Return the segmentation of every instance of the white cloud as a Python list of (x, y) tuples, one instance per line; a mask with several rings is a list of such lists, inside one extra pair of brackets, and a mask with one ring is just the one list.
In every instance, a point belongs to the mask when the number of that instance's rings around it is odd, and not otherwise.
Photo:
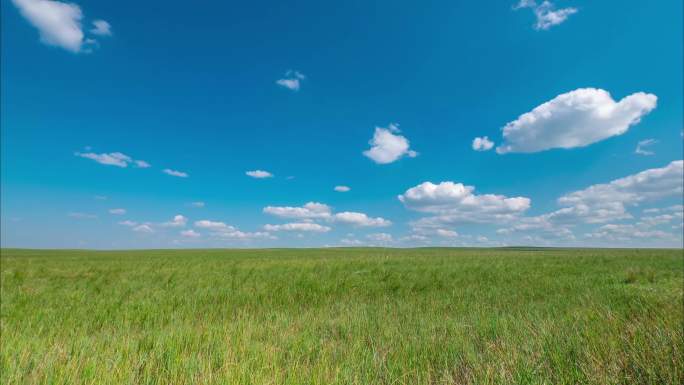
[(585, 234), (586, 238), (603, 239), (613, 241), (627, 242), (631, 241), (635, 238), (660, 239), (673, 237), (673, 234), (658, 230), (645, 230), (630, 224), (607, 224), (602, 226), (594, 232)]
[(126, 210), (122, 208), (115, 208), (114, 209), (110, 209), (107, 211), (111, 214), (116, 215), (124, 215), (126, 212)]
[(653, 145), (657, 143), (658, 141), (654, 139), (646, 139), (638, 142), (637, 146), (635, 150), (635, 154), (643, 155), (645, 156), (649, 156), (654, 154), (655, 153), (651, 151), (644, 148), (648, 147)]
[(374, 218), (368, 216), (364, 213), (356, 212), (341, 212), (335, 214), (333, 218), (335, 222), (337, 222), (354, 225), (354, 226), (369, 227), (384, 227), (389, 226), (393, 223), (386, 219), (380, 217)]
[(382, 243), (389, 243), (393, 241), (393, 238), (391, 234), (387, 233), (371, 233), (373, 234), (369, 234), (365, 237), (375, 242)]
[(162, 223), (162, 226), (167, 227), (181, 227), (185, 226), (187, 222), (187, 218), (182, 215), (175, 215), (172, 221)]
[(32, 25), (38, 29), (41, 41), (46, 44), (60, 47), (75, 53), (80, 52), (82, 48), (84, 36), (81, 26), (81, 21), (83, 17), (80, 7), (76, 4), (47, 0), (13, 0), (14, 5), (18, 8), (23, 17), (27, 19)]
[(191, 229), (187, 230), (185, 230), (180, 232), (180, 234), (182, 237), (189, 238), (197, 238), (201, 236), (201, 234)]
[(536, 18), (536, 22), (534, 26), (535, 30), (547, 30), (551, 27), (560, 24), (566, 20), (569, 16), (578, 12), (577, 8), (569, 7), (560, 9), (556, 9), (554, 4), (549, 1), (544, 1), (540, 4), (538, 4), (533, 0), (521, 0), (514, 8), (515, 10), (523, 8), (530, 8), (534, 13)]
[(490, 141), (488, 137), (484, 136), (485, 137), (477, 137), (473, 140), (472, 145), (472, 149), (476, 151), (487, 151), (493, 148), (494, 144), (494, 142)]
[(279, 206), (268, 206), (263, 209), (263, 212), (272, 215), (283, 218), (296, 219), (319, 219), (331, 217), (331, 207), (325, 204), (316, 202), (307, 202), (303, 207)]
[(168, 169), (163, 169), (162, 172), (168, 175), (169, 175), (177, 177), (186, 178), (189, 176), (187, 173), (175, 170), (170, 169), (166, 168)]
[(386, 164), (394, 162), (403, 156), (416, 157), (418, 153), (410, 149), (410, 142), (403, 136), (397, 134), (400, 132), (397, 124), (390, 124), (388, 128), (376, 127), (373, 138), (369, 142), (371, 148), (363, 152), (364, 155), (379, 164)]
[[(497, 234), (508, 235), (517, 232), (537, 232), (542, 237), (552, 239), (575, 240), (572, 228), (582, 224), (598, 224), (634, 218), (627, 209), (643, 203), (671, 197), (681, 197), (683, 192), (684, 176), (683, 162), (679, 159), (662, 168), (650, 169), (603, 184), (593, 185), (585, 189), (569, 193), (560, 197), (557, 202), (564, 208), (537, 216), (520, 218), (509, 227), (497, 230)], [(671, 207), (643, 210), (644, 213), (653, 214), (664, 213), (663, 215), (643, 216), (638, 223), (630, 225), (641, 232), (634, 237), (642, 237), (649, 228), (663, 224), (682, 217), (680, 204)], [(585, 236), (596, 239), (618, 240), (617, 228), (607, 226)], [(624, 236), (626, 227), (621, 230)]]
[(274, 176), (273, 174), (267, 171), (261, 170), (253, 170), (251, 171), (247, 171), (245, 174), (253, 178), (261, 179), (264, 178), (270, 178)]
[(438, 236), (446, 238), (455, 238), (459, 236), (459, 235), (456, 231), (444, 229), (436, 229), (435, 232)]
[(513, 152), (530, 153), (556, 148), (568, 148), (582, 147), (626, 132), (630, 126), (638, 123), (641, 118), (656, 107), (657, 99), (656, 95), (639, 92), (625, 97), (617, 103), (606, 90), (591, 88), (582, 88), (562, 94), (524, 114), (504, 127), (503, 132), (504, 143), (497, 148), (497, 152), (501, 154)]
[(154, 231), (150, 225), (148, 224), (140, 224), (142, 225), (135, 226), (132, 230), (136, 232), (145, 233), (153, 233)]
[(344, 238), (340, 240), (340, 244), (348, 246), (356, 246), (363, 245), (363, 242), (357, 239), (349, 238)]
[(327, 232), (331, 230), (331, 228), (327, 226), (323, 226), (315, 223), (309, 222), (303, 222), (299, 223), (290, 223), (275, 225), (267, 224), (264, 226), (264, 230), (271, 231), (286, 231), (309, 232)]
[(672, 196), (683, 196), (684, 169), (682, 160), (672, 162), (663, 168), (649, 169), (629, 176), (617, 179), (605, 184), (596, 184), (585, 189), (567, 194), (558, 199), (559, 204), (568, 207), (549, 214), (550, 219), (581, 220), (588, 223), (604, 223), (612, 220), (631, 218), (625, 206), (634, 206), (646, 201), (651, 201)]
[(127, 167), (130, 162), (132, 162), (132, 158), (122, 153), (118, 152), (96, 154), (91, 152), (85, 153), (76, 152), (75, 155), (84, 158), (90, 159), (95, 161), (101, 164), (115, 166), (124, 168)]
[(201, 208), (205, 207), (205, 203), (201, 201), (190, 202), (190, 206), (197, 208)]
[(133, 227), (137, 226), (138, 223), (134, 221), (129, 220), (126, 220), (118, 222), (119, 225), (127, 226), (129, 227)]
[(120, 152), (102, 153), (98, 154), (98, 153), (89, 152), (83, 153), (79, 152), (75, 152), (74, 155), (80, 157), (93, 160), (101, 164), (115, 166), (125, 168), (130, 164), (134, 164), (138, 168), (148, 168), (152, 166), (144, 160), (134, 160), (129, 156)]
[(206, 220), (199, 220), (194, 223), (195, 227), (206, 229), (213, 231), (231, 231), (235, 230), (235, 228), (224, 223), (223, 222)]
[(71, 212), (67, 214), (69, 217), (77, 219), (97, 219), (97, 216), (93, 214), (86, 213), (80, 212)]
[(111, 26), (107, 21), (103, 20), (95, 20), (92, 22), (93, 26), (93, 28), (89, 31), (92, 33), (96, 35), (103, 36), (111, 36), (112, 34), (111, 30)]
[(492, 222), (496, 223), (511, 220), (516, 218), (530, 207), (530, 199), (525, 197), (514, 197), (510, 198), (502, 195), (489, 194), (479, 195), (474, 194), (475, 187), (449, 181), (436, 184), (425, 182), (409, 189), (397, 198), (409, 209), (439, 215), (428, 219), (425, 218), (417, 224), (430, 225), (441, 223), (476, 222), (483, 223)]
[(276, 84), (289, 89), (293, 91), (298, 91), (301, 85), (301, 81), (306, 78), (301, 72), (295, 71), (290, 70), (286, 72), (285, 77), (280, 79), (276, 81)]
[(339, 185), (334, 187), (334, 191), (339, 192), (347, 192), (351, 190), (351, 188), (347, 186), (341, 185)]
[(210, 235), (216, 238), (227, 239), (248, 240), (260, 238), (275, 239), (267, 232), (244, 232), (239, 230), (235, 227), (219, 221), (203, 220), (199, 220), (194, 223), (195, 227), (205, 229), (210, 231)]

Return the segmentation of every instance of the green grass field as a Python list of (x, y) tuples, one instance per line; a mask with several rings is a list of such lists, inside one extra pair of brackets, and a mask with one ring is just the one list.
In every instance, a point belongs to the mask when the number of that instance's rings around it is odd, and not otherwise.
[(1, 250), (1, 376), (3, 384), (519, 384), (684, 384), (683, 302), (684, 256), (680, 250), (436, 249), (178, 250), (132, 251), (75, 251)]

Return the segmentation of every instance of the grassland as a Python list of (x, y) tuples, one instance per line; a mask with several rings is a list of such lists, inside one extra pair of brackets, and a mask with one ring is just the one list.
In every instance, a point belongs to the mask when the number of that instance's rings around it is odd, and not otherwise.
[(3, 384), (467, 384), (684, 384), (683, 298), (684, 262), (683, 250), (441, 249), (387, 250), (383, 249), (80, 251), (3, 250), (0, 259), (1, 296), (0, 317), (0, 377)]

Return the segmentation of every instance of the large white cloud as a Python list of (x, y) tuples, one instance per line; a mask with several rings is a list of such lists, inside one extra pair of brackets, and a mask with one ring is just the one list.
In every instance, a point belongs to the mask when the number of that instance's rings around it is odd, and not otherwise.
[(530, 206), (530, 199), (525, 197), (507, 197), (502, 195), (488, 194), (478, 195), (474, 194), (474, 187), (448, 181), (437, 184), (428, 181), (409, 189), (397, 197), (408, 209), (438, 215), (429, 219), (424, 218), (419, 224), (427, 225), (433, 223), (477, 222), (481, 223), (506, 221), (514, 218), (526, 211)]
[(583, 88), (562, 94), (524, 114), (504, 127), (503, 132), (504, 143), (497, 147), (497, 152), (502, 154), (514, 152), (529, 153), (542, 151), (555, 148), (571, 148), (585, 146), (626, 132), (630, 126), (639, 122), (641, 118), (656, 107), (657, 99), (656, 95), (639, 92), (625, 97), (618, 102), (614, 101), (610, 94), (605, 90), (593, 88)]
[(394, 162), (403, 156), (416, 157), (418, 153), (410, 149), (410, 144), (407, 138), (399, 134), (398, 124), (390, 124), (388, 128), (376, 127), (373, 138), (369, 142), (371, 148), (363, 152), (364, 155), (379, 164), (386, 164)]
[(73, 52), (79, 52), (83, 44), (84, 34), (82, 30), (81, 23), (83, 16), (82, 12), (79, 6), (75, 4), (48, 0), (13, 0), (13, 2), (20, 12), (31, 24), (39, 30), (41, 41), (46, 44), (60, 47)]
[(297, 223), (289, 223), (276, 225), (268, 224), (264, 225), (264, 230), (271, 231), (285, 231), (308, 232), (327, 232), (331, 230), (331, 227), (321, 225), (316, 223), (308, 222), (299, 222)]
[(309, 202), (300, 207), (282, 206), (268, 206), (263, 209), (263, 212), (272, 215), (282, 218), (293, 219), (315, 219), (330, 218), (332, 209), (326, 204), (315, 202)]
[(379, 217), (373, 218), (364, 213), (356, 212), (341, 212), (335, 214), (333, 218), (335, 222), (338, 222), (363, 227), (384, 227), (389, 226), (393, 223), (386, 219)]
[[(97, 43), (93, 38), (85, 38), (81, 23), (83, 16), (81, 9), (77, 4), (50, 0), (12, 0), (14, 4), (19, 10), (22, 16), (28, 20), (39, 32), (41, 42), (46, 44), (63, 48), (74, 53), (83, 52), (86, 45)], [(111, 35), (111, 26), (105, 20), (94, 20), (91, 33), (102, 36)]]

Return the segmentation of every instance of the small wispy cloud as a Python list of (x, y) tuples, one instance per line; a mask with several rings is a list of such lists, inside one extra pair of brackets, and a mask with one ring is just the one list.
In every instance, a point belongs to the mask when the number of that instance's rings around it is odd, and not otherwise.
[(334, 191), (339, 192), (347, 192), (351, 190), (351, 188), (347, 186), (343, 185), (339, 185), (334, 187)]
[(95, 20), (92, 22), (93, 26), (93, 28), (89, 31), (92, 33), (99, 36), (110, 36), (112, 35), (110, 23), (104, 20)]
[(151, 167), (150, 164), (142, 160), (135, 160), (126, 154), (119, 152), (104, 153), (84, 152), (75, 152), (74, 155), (78, 157), (89, 159), (101, 164), (125, 168), (130, 164), (134, 164), (137, 168), (147, 168)]
[(71, 212), (66, 215), (72, 218), (79, 219), (97, 219), (97, 215), (87, 213), (79, 212)]
[(274, 176), (273, 174), (267, 171), (261, 170), (251, 170), (253, 171), (248, 171), (244, 174), (253, 178), (261, 179), (266, 178), (270, 178)]
[(484, 136), (485, 137), (477, 137), (473, 140), (472, 145), (472, 149), (476, 151), (487, 151), (492, 149), (494, 145), (494, 142), (490, 141), (488, 137)]
[(143, 233), (153, 233), (154, 231), (150, 225), (148, 224), (142, 224), (132, 228), (133, 231)]
[(163, 169), (162, 172), (168, 175), (176, 177), (185, 178), (186, 178), (190, 176), (185, 172), (180, 171), (166, 168), (168, 169)]
[(164, 227), (183, 227), (185, 226), (187, 222), (187, 218), (182, 215), (175, 215), (173, 219), (171, 221), (162, 223), (163, 228)]
[(109, 209), (108, 212), (113, 215), (122, 215), (126, 214), (126, 210), (122, 208), (112, 208), (114, 209)]
[(191, 202), (189, 205), (192, 207), (198, 208), (202, 208), (205, 207), (205, 202), (199, 201), (194, 201), (196, 202)]
[(659, 142), (658, 141), (654, 139), (646, 139), (638, 142), (637, 146), (635, 150), (635, 154), (637, 154), (647, 156), (654, 155), (654, 152), (646, 149), (646, 148), (655, 144)]
[(520, 0), (518, 4), (512, 8), (515, 10), (526, 8), (528, 8), (532, 10), (536, 18), (536, 22), (534, 26), (535, 30), (547, 30), (553, 26), (563, 23), (569, 16), (578, 12), (577, 8), (569, 7), (560, 9), (556, 9), (555, 5), (551, 2), (546, 0), (538, 4), (535, 0)]
[(201, 236), (201, 234), (191, 229), (188, 230), (182, 231), (181, 230), (180, 234), (182, 237), (189, 238), (197, 238)]
[(298, 91), (301, 85), (301, 81), (307, 77), (298, 71), (288, 70), (283, 78), (276, 80), (276, 84), (289, 89), (293, 91)]

